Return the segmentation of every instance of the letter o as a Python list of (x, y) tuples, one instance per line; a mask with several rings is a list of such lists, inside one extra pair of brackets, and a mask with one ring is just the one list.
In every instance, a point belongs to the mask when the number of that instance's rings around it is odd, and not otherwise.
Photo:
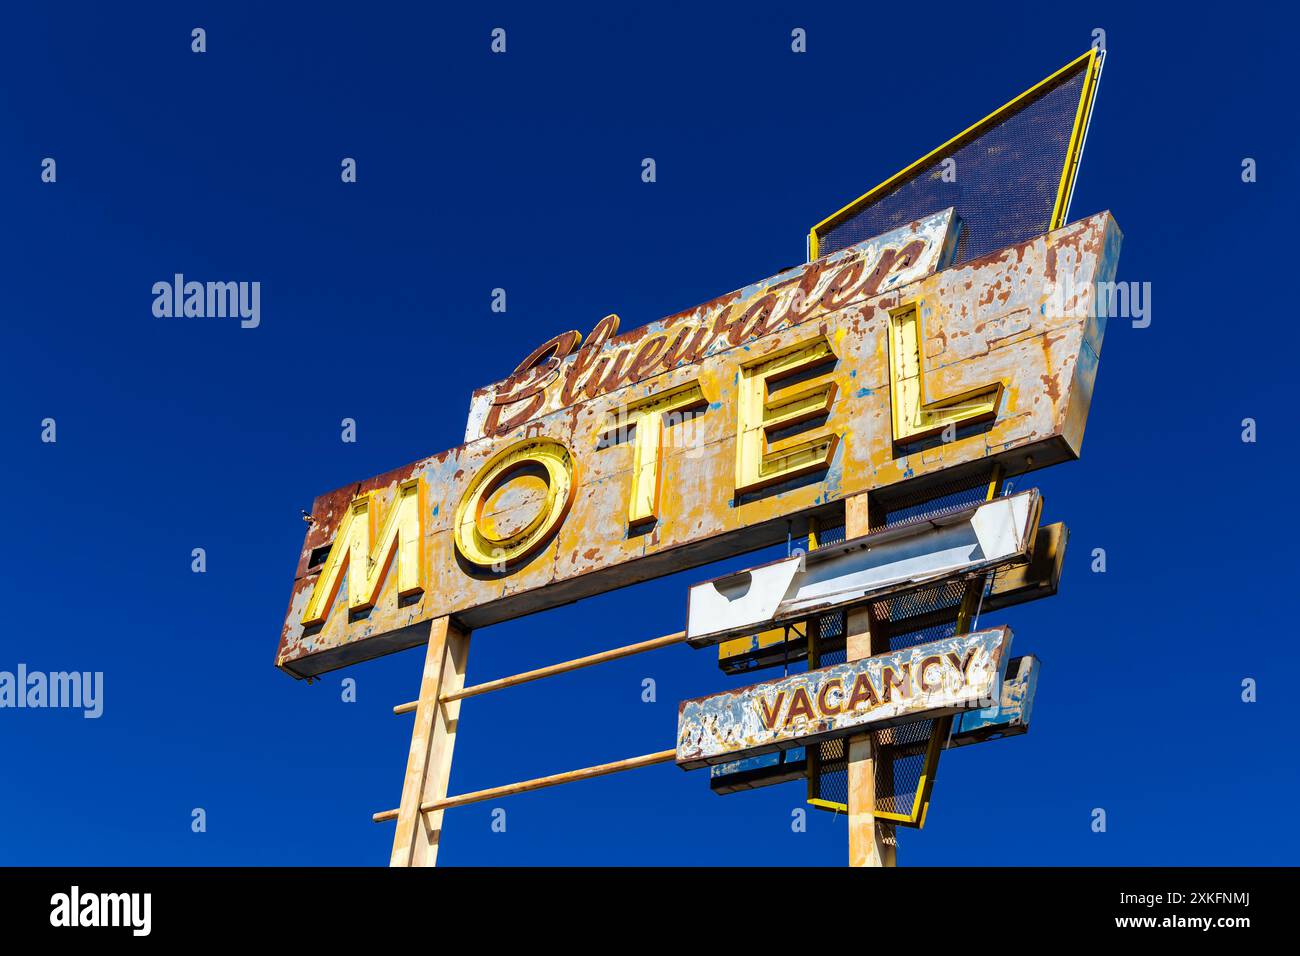
[[(562, 442), (545, 438), (522, 440), (494, 455), (474, 477), (458, 505), (454, 521), (454, 539), (457, 550), (464, 559), (474, 565), (484, 568), (520, 562), (531, 556), (548, 543), (567, 515), (575, 493), (577, 480), (576, 464), (569, 450)], [(546, 491), (543, 503), (534, 516), (512, 531), (497, 533), (495, 529), (484, 531), (483, 510), (494, 494), (525, 470), (540, 472), (544, 476)]]

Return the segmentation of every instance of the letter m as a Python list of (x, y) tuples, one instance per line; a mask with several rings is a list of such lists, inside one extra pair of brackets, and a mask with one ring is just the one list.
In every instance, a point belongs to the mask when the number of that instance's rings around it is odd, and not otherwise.
[(1096, 311), (1098, 316), (1104, 318), (1116, 317), (1123, 318), (1130, 315), (1129, 291), (1128, 283), (1104, 282), (1096, 282)]
[(238, 316), (239, 310), (240, 283), (234, 282), (221, 282), (209, 281), (206, 285), (206, 315), (210, 318), (216, 317), (221, 318)]
[(351, 612), (373, 607), (395, 556), (397, 560), (397, 594), (403, 597), (422, 592), (426, 574), (423, 541), (425, 531), (426, 487), (422, 476), (400, 484), (382, 524), (379, 520), (377, 494), (372, 491), (353, 500), (346, 511), (303, 614), (302, 623), (307, 626), (323, 623), (328, 616), (345, 573), (348, 581), (348, 607)]

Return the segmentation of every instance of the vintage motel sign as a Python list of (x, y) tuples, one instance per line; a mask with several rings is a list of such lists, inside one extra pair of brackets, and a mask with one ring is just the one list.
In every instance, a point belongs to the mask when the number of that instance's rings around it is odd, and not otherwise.
[(474, 395), (467, 444), (322, 496), (315, 502), (282, 632), (277, 664), (299, 678), (425, 642), (428, 621), (445, 615), (474, 628), (784, 540), (790, 523), (832, 514), (845, 497), (871, 490), (881, 497), (998, 465), (1010, 476), (1078, 455), (1105, 325), (1093, 307), (1097, 283), (1112, 280), (1120, 236), (1109, 214), (1100, 214), (961, 266), (949, 266), (958, 224), (949, 209), (632, 332), (617, 336), (617, 318), (604, 319), (584, 342), (575, 331), (543, 343), (507, 379)]
[(1011, 639), (1011, 630), (1001, 627), (956, 636), (684, 702), (679, 707), (676, 763), (684, 769), (692, 769), (897, 724), (949, 715), (981, 701), (992, 701), (1001, 687)]
[[(427, 647), (419, 699), (393, 709), (416, 714), (400, 806), (372, 818), (397, 821), (393, 865), (435, 863), (444, 810), (672, 760), (686, 768), (709, 766), (713, 789), (723, 793), (807, 774), (811, 790), (821, 781), (822, 747), (839, 745), (849, 782), (850, 859), (885, 863), (888, 822), (923, 824), (940, 750), (1027, 730), (1039, 666), (1032, 656), (1008, 664), (1009, 629), (969, 630), (985, 598), (989, 609), (1055, 593), (1065, 538), (1063, 525), (1040, 526), (1037, 492), (994, 498), (1001, 479), (1078, 457), (1106, 325), (1097, 290), (1113, 281), (1121, 235), (1107, 212), (1065, 225), (1103, 57), (1092, 50), (811, 228), (807, 263), (628, 332), (609, 314), (589, 332), (563, 331), (534, 348), (503, 380), (474, 391), (463, 445), (317, 497), (281, 633), (277, 666), (301, 678), (423, 643)], [(696, 646), (719, 645), (724, 669), (789, 662), (801, 649), (812, 670), (682, 703), (676, 748), (450, 797), (446, 789), (462, 700), (688, 640)], [(739, 572), (692, 589), (687, 630), (518, 674), (467, 685), (466, 663), (472, 629), (800, 536), (840, 521), (852, 540), (801, 557)], [(874, 771), (916, 751), (926, 755), (910, 810), (877, 800)], [(987, 503), (895, 528), (889, 513), (929, 504), (974, 481), (987, 482)], [(955, 627), (952, 636), (890, 650), (893, 637), (924, 633), (933, 617)], [(846, 608), (844, 628), (828, 642), (809, 623)], [(842, 643), (847, 663), (817, 667), (835, 639)], [(961, 605), (933, 601), (921, 595), (956, 587)]]

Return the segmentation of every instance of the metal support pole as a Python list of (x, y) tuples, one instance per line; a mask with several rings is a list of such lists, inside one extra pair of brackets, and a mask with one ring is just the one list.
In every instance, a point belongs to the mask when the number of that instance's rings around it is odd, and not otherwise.
[[(896, 827), (875, 818), (876, 788), (876, 768), (874, 734), (869, 732), (848, 739), (848, 794), (849, 866), (896, 866)], [(882, 637), (873, 637), (870, 605), (848, 612), (846, 623), (846, 660), (854, 661), (887, 651), (887, 640)], [(845, 521), (845, 537), (850, 538), (865, 534), (871, 530), (868, 494), (859, 494), (846, 500)]]
[(429, 813), (420, 812), (424, 804), (446, 798), (460, 706), (460, 701), (443, 699), (463, 688), (469, 644), (469, 632), (460, 630), (448, 617), (439, 617), (432, 622), (394, 839), (389, 866), (436, 866), (443, 814), (441, 810)]

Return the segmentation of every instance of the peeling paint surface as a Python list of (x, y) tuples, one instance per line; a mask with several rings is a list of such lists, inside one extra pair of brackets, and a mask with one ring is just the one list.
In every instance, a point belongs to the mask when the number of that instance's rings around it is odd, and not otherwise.
[(1001, 627), (960, 635), (684, 702), (679, 707), (676, 763), (684, 769), (734, 761), (821, 740), (847, 736), (868, 727), (877, 728), (951, 714), (995, 695), (1002, 685), (1011, 638), (1010, 629)]
[[(719, 340), (699, 359), (535, 417), (499, 436), (483, 438), (323, 495), (314, 502), (281, 635), (277, 665), (296, 677), (309, 676), (426, 642), (428, 621), (449, 614), (463, 627), (476, 628), (786, 540), (787, 522), (833, 516), (843, 498), (862, 492), (909, 494), (999, 462), (1008, 477), (1078, 456), (1097, 366), (1104, 324), (1095, 317), (1095, 283), (1113, 280), (1120, 234), (1109, 214), (1103, 212), (1022, 244), (858, 298), (810, 277), (826, 273), (825, 259), (782, 274), (782, 283), (824, 289), (816, 301), (803, 303), (799, 321), (734, 345)], [(738, 369), (818, 337), (831, 343), (835, 397), (823, 421), (808, 424), (836, 437), (833, 452), (820, 472), (750, 494), (736, 495)], [(561, 442), (571, 451), (575, 466), (573, 504), (553, 537), (522, 563), (497, 572), (466, 568), (453, 543), (456, 507), (483, 466), (512, 442), (541, 437)], [(301, 618), (321, 568), (312, 558), (331, 543), (353, 498), (373, 490), (379, 513), (386, 514), (401, 482), (423, 477), (429, 501), (422, 544), (427, 577), (421, 592), (399, 599), (391, 567), (372, 608), (358, 615), (337, 599), (323, 623), (304, 629)], [(892, 436), (888, 330), (890, 311), (913, 303), (922, 311), (925, 393), (940, 399), (1001, 382), (999, 404), (992, 419), (950, 441), (899, 446)], [(656, 521), (631, 529), (626, 521), (632, 484), (634, 441), (607, 441), (610, 425), (629, 404), (697, 381), (705, 400), (698, 414), (663, 428)], [(492, 497), (490, 520), (501, 529), (530, 522), (537, 495), (521, 490)], [(713, 313), (724, 302), (748, 301), (743, 289), (684, 314)], [(790, 439), (772, 435), (772, 448)]]
[(1034, 699), (1041, 666), (1037, 658), (1030, 654), (1010, 661), (997, 705), (983, 709), (966, 711), (955, 723), (948, 747), (956, 747), (1028, 732)]

